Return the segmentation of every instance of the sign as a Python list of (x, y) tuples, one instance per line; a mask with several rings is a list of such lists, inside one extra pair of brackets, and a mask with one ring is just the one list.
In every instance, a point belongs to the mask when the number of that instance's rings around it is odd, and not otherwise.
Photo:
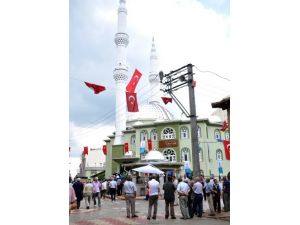
[(163, 140), (159, 141), (159, 148), (164, 148), (173, 147), (177, 147), (178, 145), (178, 140), (176, 139), (171, 139), (167, 140)]

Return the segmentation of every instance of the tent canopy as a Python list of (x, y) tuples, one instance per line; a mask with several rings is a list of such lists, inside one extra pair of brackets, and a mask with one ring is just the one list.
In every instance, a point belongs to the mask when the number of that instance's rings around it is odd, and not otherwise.
[(148, 165), (132, 169), (133, 170), (139, 172), (146, 173), (157, 174), (161, 175), (159, 174), (164, 174), (164, 172), (157, 168), (149, 164)]

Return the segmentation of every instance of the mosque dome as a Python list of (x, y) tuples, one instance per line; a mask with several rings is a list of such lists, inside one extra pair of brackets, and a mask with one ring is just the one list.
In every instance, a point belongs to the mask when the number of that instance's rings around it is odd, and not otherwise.
[(174, 117), (170, 112), (157, 102), (156, 101), (152, 101), (152, 102), (141, 104), (139, 107), (139, 112), (132, 113), (128, 113), (128, 116), (127, 121), (141, 121), (146, 120), (159, 121), (172, 120), (175, 118)]
[(167, 161), (167, 159), (165, 159), (162, 153), (156, 150), (152, 150), (150, 151), (146, 154), (144, 159), (142, 160), (145, 161)]

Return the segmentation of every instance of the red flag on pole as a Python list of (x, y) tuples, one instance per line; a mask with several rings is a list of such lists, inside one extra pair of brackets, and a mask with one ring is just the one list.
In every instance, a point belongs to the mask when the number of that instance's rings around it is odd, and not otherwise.
[(107, 146), (105, 145), (104, 144), (102, 149), (105, 156), (106, 154), (107, 156)]
[(165, 104), (170, 103), (168, 102), (172, 103), (172, 98), (168, 97), (161, 97), (164, 103)]
[(124, 149), (125, 153), (128, 152), (128, 143), (124, 143)]
[(148, 146), (148, 150), (151, 151), (152, 149), (152, 140), (150, 139), (147, 140)]
[(136, 93), (132, 93), (126, 92), (127, 108), (129, 113), (130, 112), (136, 112), (140, 111), (138, 109), (138, 105), (137, 100)]
[(97, 94), (101, 92), (102, 91), (106, 90), (107, 89), (103, 86), (90, 83), (86, 82), (84, 82), (86, 85), (87, 86), (94, 91), (94, 94)]
[(230, 141), (226, 140), (223, 141), (224, 146), (225, 154), (227, 160), (230, 160)]
[(192, 86), (193, 88), (196, 87), (196, 81), (194, 79), (192, 82)]
[(134, 93), (136, 87), (139, 81), (139, 80), (142, 75), (136, 68), (135, 70), (130, 81), (127, 86), (126, 89), (127, 92)]
[(85, 146), (84, 149), (84, 154), (87, 155), (88, 155), (88, 146)]
[(225, 120), (221, 129), (221, 131), (225, 131), (228, 127), (228, 124)]

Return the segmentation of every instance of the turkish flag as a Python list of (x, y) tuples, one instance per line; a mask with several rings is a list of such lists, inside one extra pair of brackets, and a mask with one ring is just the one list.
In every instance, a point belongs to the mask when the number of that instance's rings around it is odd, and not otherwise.
[(149, 151), (152, 150), (152, 140), (150, 139), (147, 140), (148, 145), (148, 149)]
[(86, 86), (87, 86), (94, 91), (94, 94), (97, 94), (101, 92), (102, 91), (106, 90), (107, 89), (103, 86), (90, 83), (86, 82), (85, 81)]
[(170, 103), (168, 102), (172, 103), (172, 98), (168, 97), (161, 97), (164, 103), (165, 104)]
[(136, 112), (140, 111), (138, 109), (138, 105), (137, 100), (136, 93), (132, 93), (126, 92), (127, 108), (129, 113), (130, 112)]
[(230, 160), (230, 141), (226, 140), (223, 141), (224, 146), (225, 154), (227, 160)]
[(124, 149), (125, 153), (128, 152), (128, 143), (124, 143)]
[(136, 87), (138, 83), (140, 78), (141, 78), (142, 75), (136, 68), (132, 76), (132, 77), (127, 86), (126, 89), (127, 92), (134, 93)]
[(107, 146), (105, 145), (104, 144), (102, 149), (105, 156), (106, 154), (107, 156)]
[(84, 148), (84, 154), (87, 155), (88, 155), (88, 147), (86, 145)]
[(225, 131), (228, 127), (228, 124), (225, 120), (221, 129), (221, 131)]

